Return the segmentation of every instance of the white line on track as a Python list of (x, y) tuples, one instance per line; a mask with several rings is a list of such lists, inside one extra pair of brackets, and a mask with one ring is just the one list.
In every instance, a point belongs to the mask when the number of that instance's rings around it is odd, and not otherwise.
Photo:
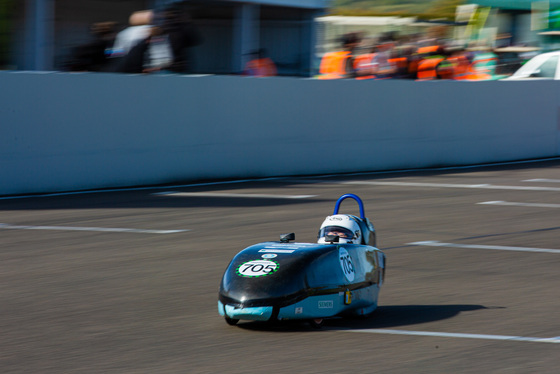
[(501, 246), (487, 245), (475, 245), (463, 244), (445, 243), (437, 241), (422, 241), (418, 242), (406, 243), (409, 245), (421, 246), (440, 247), (460, 248), (473, 249), (481, 249), (494, 250), (511, 251), (528, 252), (551, 253), (556, 253), (560, 254), (560, 249), (549, 249), (541, 248), (521, 247)]
[(435, 337), (456, 338), (480, 339), (524, 342), (553, 343), (560, 343), (560, 337), (546, 338), (530, 337), (518, 336), (496, 335), (475, 334), (453, 333), (438, 332), (418, 331), (399, 330), (379, 329), (352, 329), (350, 330), (341, 330), (347, 332), (356, 332), (367, 333), (384, 334), (401, 335), (424, 336)]
[(168, 234), (185, 232), (190, 230), (158, 230), (144, 229), (122, 228), (113, 228), (91, 227), (84, 227), (62, 226), (41, 226), (19, 225), (12, 225), (8, 224), (0, 223), (0, 229), (25, 230), (49, 230), (72, 231), (108, 232), (129, 233), (161, 234)]
[(400, 182), (394, 182), (386, 181), (388, 182), (362, 181), (351, 181), (347, 182), (337, 182), (341, 184), (354, 185), (369, 185), (390, 186), (413, 187), (424, 187), (447, 188), (483, 189), (504, 190), (514, 190), (537, 191), (553, 191), (560, 192), (560, 188), (549, 187), (525, 186), (510, 186), (502, 185), (480, 184), (457, 184), (435, 183)]
[(197, 192), (176, 192), (172, 191), (170, 192), (164, 192), (154, 193), (153, 195), (175, 196), (180, 197), (216, 197), (239, 198), (251, 198), (274, 199), (301, 199), (312, 198), (318, 195), (285, 195), (263, 194), (247, 194), (231, 193)]
[(530, 180), (525, 180), (522, 182), (536, 182), (553, 183), (560, 183), (560, 180), (558, 179), (528, 179)]
[(556, 204), (534, 203), (526, 203), (516, 202), (496, 201), (489, 201), (485, 202), (480, 202), (476, 204), (483, 205), (490, 205), (511, 206), (532, 207), (553, 208), (560, 208), (560, 204)]

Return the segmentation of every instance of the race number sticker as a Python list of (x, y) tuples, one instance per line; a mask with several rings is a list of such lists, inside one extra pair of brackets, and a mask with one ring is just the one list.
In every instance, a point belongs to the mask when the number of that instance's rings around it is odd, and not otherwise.
[(278, 262), (267, 260), (253, 260), (242, 264), (237, 268), (236, 272), (239, 276), (246, 277), (259, 277), (269, 275), (273, 273), (278, 270), (279, 266)]
[(355, 276), (355, 272), (353, 263), (351, 258), (347, 250), (341, 247), (339, 250), (339, 258), (341, 267), (344, 274), (348, 281), (352, 282), (354, 280)]

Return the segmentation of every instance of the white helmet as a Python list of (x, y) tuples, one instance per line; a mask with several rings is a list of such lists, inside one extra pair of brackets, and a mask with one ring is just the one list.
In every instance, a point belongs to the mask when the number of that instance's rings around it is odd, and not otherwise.
[(359, 225), (354, 216), (343, 214), (335, 214), (337, 215), (328, 216), (322, 224), (318, 234), (318, 243), (324, 244), (329, 242), (325, 240), (325, 235), (334, 235), (339, 237), (339, 243), (349, 243), (360, 244), (362, 235)]

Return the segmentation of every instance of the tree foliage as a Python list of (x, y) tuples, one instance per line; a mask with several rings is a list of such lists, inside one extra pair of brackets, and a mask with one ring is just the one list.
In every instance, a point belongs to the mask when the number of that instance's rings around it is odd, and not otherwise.
[(454, 20), (456, 7), (467, 2), (466, 0), (434, 0), (430, 1), (422, 0), (334, 0), (331, 9), (331, 14), (335, 15), (368, 16), (414, 16), (423, 19), (431, 19), (436, 18), (441, 19)]

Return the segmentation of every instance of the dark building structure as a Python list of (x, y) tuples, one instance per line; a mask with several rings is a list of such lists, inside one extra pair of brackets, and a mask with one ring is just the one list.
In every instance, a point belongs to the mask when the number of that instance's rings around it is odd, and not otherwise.
[(240, 73), (251, 52), (263, 47), (277, 64), (279, 75), (307, 76), (311, 74), (316, 41), (316, 17), (324, 13), (329, 0), (184, 0), (23, 0), (15, 3), (9, 49), (9, 67), (16, 70), (37, 70), (42, 71), (61, 70), (71, 48), (87, 40), (90, 26), (96, 22), (113, 21), (125, 28), (132, 12), (145, 9), (160, 9), (173, 3), (178, 4), (188, 11), (194, 24), (200, 33), (202, 42), (192, 49), (193, 61), (191, 73), (216, 74), (236, 74)]

